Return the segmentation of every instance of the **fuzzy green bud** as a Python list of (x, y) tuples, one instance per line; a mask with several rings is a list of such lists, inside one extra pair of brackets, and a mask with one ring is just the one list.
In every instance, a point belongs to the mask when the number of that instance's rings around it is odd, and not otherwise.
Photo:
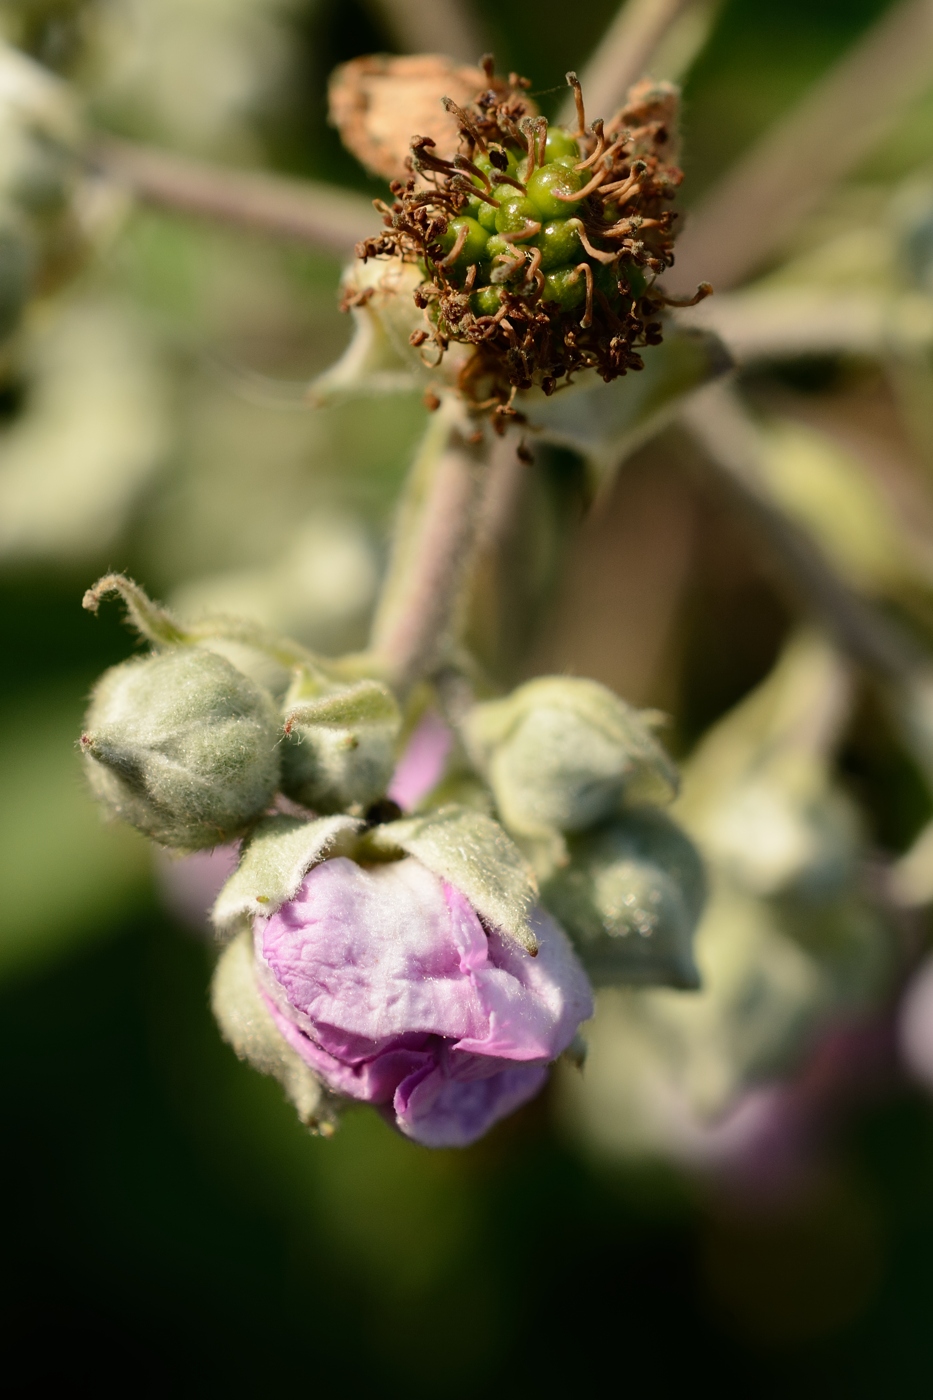
[(364, 810), (384, 795), (396, 763), (395, 747), (402, 721), (398, 706), (388, 689), (378, 682), (366, 680), (345, 689), (302, 699), (300, 681), (286, 702), (286, 742), (283, 748), (282, 790), (296, 801), (322, 814)]
[(281, 727), (271, 697), (217, 654), (194, 647), (178, 647), (123, 663), (106, 672), (96, 685), (81, 742), (94, 792), (117, 816), (164, 845), (189, 850), (213, 847), (241, 835), (266, 810), (278, 785)]
[(660, 810), (645, 807), (569, 841), (570, 862), (556, 871), (542, 890), (542, 899), (571, 935), (594, 985), (667, 985), (688, 989), (700, 986), (692, 952), (692, 937), (704, 905), (706, 885), (702, 861), (688, 837)]
[(677, 790), (676, 770), (637, 711), (600, 684), (590, 680), (550, 677), (527, 682), (505, 699), (477, 705), (466, 720), (465, 735), (478, 766), (486, 773), (505, 826), (526, 835), (545, 835), (554, 831), (579, 831), (615, 813), (623, 803), (668, 801)]

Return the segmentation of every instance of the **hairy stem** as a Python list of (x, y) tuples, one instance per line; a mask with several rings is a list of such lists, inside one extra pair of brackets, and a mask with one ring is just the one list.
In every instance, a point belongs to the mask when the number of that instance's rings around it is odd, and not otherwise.
[(371, 203), (363, 197), (326, 185), (262, 172), (227, 169), (164, 150), (108, 137), (97, 138), (90, 155), (91, 165), (145, 202), (291, 241), (324, 248), (342, 256), (352, 252), (356, 243), (372, 232), (374, 218)]
[(490, 450), (488, 439), (473, 442), (474, 428), (460, 404), (451, 397), (434, 416), (415, 462), (399, 515), (392, 561), (373, 629), (371, 648), (379, 655), (393, 684), (403, 692), (442, 665), (455, 639), (475, 551)]

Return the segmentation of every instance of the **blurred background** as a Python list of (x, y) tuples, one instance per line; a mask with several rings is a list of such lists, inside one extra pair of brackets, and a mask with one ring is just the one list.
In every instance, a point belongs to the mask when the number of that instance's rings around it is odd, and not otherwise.
[[(684, 83), (684, 209), (696, 211), (683, 277), (712, 279), (718, 294), (690, 317), (722, 336), (739, 368), (722, 401), (654, 428), (616, 457), (541, 446), (511, 508), (491, 523), (473, 600), (472, 643), (502, 686), (544, 671), (589, 675), (673, 717), (666, 739), (686, 770), (679, 814), (708, 857), (714, 890), (698, 943), (706, 990), (604, 993), (584, 1075), (562, 1066), (544, 1095), (466, 1152), (429, 1152), (398, 1137), (368, 1111), (350, 1112), (334, 1140), (308, 1138), (274, 1082), (259, 1078), (220, 1041), (206, 1003), (213, 952), (201, 915), (207, 897), (130, 832), (104, 826), (83, 787), (74, 746), (91, 681), (134, 646), (115, 612), (82, 613), (81, 593), (104, 570), (123, 569), (182, 612), (243, 611), (330, 653), (362, 645), (385, 559), (392, 511), (425, 416), (418, 392), (308, 407), (303, 390), (347, 347), (352, 327), (338, 309), (339, 256), (139, 202), (105, 175), (63, 174), (54, 161), (92, 130), (234, 168), (260, 169), (381, 196), (327, 123), (327, 74), (359, 54), (439, 49), (446, 22), (456, 58), (493, 48), (500, 68), (528, 73), (542, 110), (557, 110), (566, 67), (584, 68), (617, 13), (613, 1), (419, 5), (377, 0), (0, 0), (0, 37), (65, 82), (38, 91), (27, 135), (0, 72), (0, 618), (4, 651), (0, 736), (0, 1068), (4, 1089), (7, 1364), (22, 1385), (87, 1377), (145, 1394), (212, 1385), (237, 1394), (296, 1384), (414, 1397), (495, 1387), (517, 1396), (713, 1381), (729, 1395), (920, 1393), (933, 1371), (933, 975), (925, 961), (933, 883), (933, 692), (924, 661), (933, 640), (933, 21), (929, 6), (869, 0), (737, 0), (689, 5), (657, 62)], [(853, 96), (825, 79), (857, 42), (872, 43)], [(898, 46), (872, 27), (895, 15), (913, 17)], [(745, 158), (745, 185), (723, 183)]]

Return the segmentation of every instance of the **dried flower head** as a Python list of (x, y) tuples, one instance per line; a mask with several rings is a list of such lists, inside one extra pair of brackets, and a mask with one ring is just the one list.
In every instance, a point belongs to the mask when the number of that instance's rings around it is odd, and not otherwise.
[[(412, 138), (408, 179), (392, 181), (393, 205), (378, 202), (385, 228), (356, 247), (359, 258), (398, 259), (418, 266), (424, 277), (413, 293), (424, 322), (410, 337), (429, 365), (438, 366), (452, 342), (474, 348), (457, 372), (457, 387), (476, 410), (492, 411), (497, 426), (520, 415), (513, 402), (518, 391), (538, 387), (548, 395), (580, 369), (595, 369), (606, 382), (644, 365), (639, 350), (662, 340), (659, 312), (669, 302), (654, 283), (672, 263), (675, 213), (670, 206), (683, 175), (675, 164), (677, 93), (670, 85), (644, 81), (631, 90), (626, 106), (609, 122), (587, 120), (577, 75), (567, 74), (577, 102), (576, 131), (552, 126), (526, 100), (527, 79), (498, 79), (489, 56), (482, 60), (487, 86), (464, 106), (447, 97), (443, 104), (459, 128), (459, 151), (443, 155), (432, 135)], [(348, 292), (344, 306), (357, 305), (367, 292)]]

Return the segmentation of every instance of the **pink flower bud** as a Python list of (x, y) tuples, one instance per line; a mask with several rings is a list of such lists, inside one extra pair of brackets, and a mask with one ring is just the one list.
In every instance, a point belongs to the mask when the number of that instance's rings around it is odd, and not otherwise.
[(580, 1023), (593, 1013), (591, 989), (564, 933), (541, 909), (531, 919), (541, 948), (534, 959), (493, 930), (486, 930), (465, 896), (413, 858), (365, 867), (339, 856), (311, 869), (294, 899), (254, 925), (259, 982), (274, 1019), (285, 1039), (333, 1092), (375, 1105), (404, 1134), (430, 1147), (464, 1146), (476, 1140), (495, 1122), (535, 1095), (546, 1080), (548, 1063), (569, 1046)]

